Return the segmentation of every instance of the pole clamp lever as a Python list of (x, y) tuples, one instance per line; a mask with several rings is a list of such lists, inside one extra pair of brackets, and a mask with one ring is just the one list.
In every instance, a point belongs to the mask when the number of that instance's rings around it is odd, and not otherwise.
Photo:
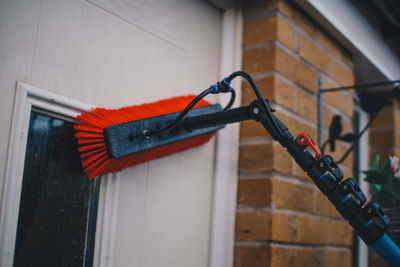
[[(373, 201), (370, 202), (370, 203), (366, 205), (362, 211), (363, 212), (365, 217), (373, 221), (379, 229), (383, 231), (388, 227), (390, 223), (390, 219), (389, 218), (382, 210), (377, 202)], [(368, 221), (365, 226), (367, 227), (370, 222), (372, 221)]]
[(310, 135), (305, 133), (301, 133), (296, 137), (296, 141), (298, 145), (305, 147), (310, 147), (315, 153), (314, 159), (318, 159), (320, 158), (322, 154), (319, 148), (314, 141)]
[(390, 221), (388, 216), (382, 211), (378, 203), (373, 200), (362, 208), (361, 211), (356, 214), (349, 219), (350, 224), (352, 225), (354, 229), (360, 237), (368, 246), (372, 245), (375, 242), (383, 235), (385, 230), (389, 225)]
[(343, 174), (341, 170), (333, 159), (330, 155), (325, 155), (319, 159), (318, 160), (318, 165), (321, 170), (326, 171), (327, 171), (334, 176), (338, 183), (339, 182), (343, 179)]
[(360, 208), (364, 205), (366, 201), (366, 197), (362, 191), (359, 187), (355, 180), (351, 178), (350, 178), (348, 179), (347, 179), (340, 184), (340, 190), (341, 190), (343, 194), (349, 194), (355, 198), (360, 207)]

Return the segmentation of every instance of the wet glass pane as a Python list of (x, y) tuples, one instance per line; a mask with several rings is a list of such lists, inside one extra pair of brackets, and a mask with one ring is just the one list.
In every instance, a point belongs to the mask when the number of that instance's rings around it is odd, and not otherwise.
[(35, 112), (31, 112), (23, 179), (14, 260), (14, 267), (22, 267), (92, 266), (93, 259), (94, 239), (98, 198), (99, 179), (90, 181), (83, 172), (73, 133), (72, 123)]

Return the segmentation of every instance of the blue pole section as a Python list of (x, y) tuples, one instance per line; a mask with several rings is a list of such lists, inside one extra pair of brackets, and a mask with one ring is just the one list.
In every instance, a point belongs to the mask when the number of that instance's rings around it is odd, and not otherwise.
[(399, 267), (400, 265), (400, 250), (396, 245), (390, 238), (390, 237), (385, 234), (383, 236), (374, 243), (372, 245), (373, 248), (384, 261), (391, 267)]
[(322, 76), (318, 76), (318, 100), (317, 98), (318, 104), (318, 145), (321, 149), (323, 142), (323, 108), (322, 81)]

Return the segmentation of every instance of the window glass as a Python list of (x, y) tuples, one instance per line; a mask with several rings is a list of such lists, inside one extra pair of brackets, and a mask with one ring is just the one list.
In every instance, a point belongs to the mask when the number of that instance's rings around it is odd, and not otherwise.
[(14, 267), (38, 266), (42, 267), (51, 266), (92, 266), (93, 261), (94, 241), (99, 185), (99, 179), (89, 180), (82, 169), (75, 139), (73, 135), (73, 126), (71, 122), (55, 118), (32, 111), (30, 121), (22, 186), (14, 260)]

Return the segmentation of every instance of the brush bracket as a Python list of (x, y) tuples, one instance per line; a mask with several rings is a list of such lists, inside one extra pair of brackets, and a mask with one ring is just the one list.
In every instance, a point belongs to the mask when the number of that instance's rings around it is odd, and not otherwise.
[(204, 115), (211, 113), (213, 114), (222, 110), (221, 105), (217, 104), (193, 109), (187, 114), (186, 119), (176, 127), (165, 133), (152, 136), (145, 136), (143, 131), (151, 131), (163, 128), (171, 121), (175, 119), (181, 112), (172, 113), (154, 117), (109, 126), (103, 129), (107, 152), (110, 158), (118, 158), (140, 152), (158, 147), (208, 133), (217, 131), (225, 126), (224, 124), (214, 125), (196, 129), (191, 129), (186, 126), (186, 122), (190, 117)]

